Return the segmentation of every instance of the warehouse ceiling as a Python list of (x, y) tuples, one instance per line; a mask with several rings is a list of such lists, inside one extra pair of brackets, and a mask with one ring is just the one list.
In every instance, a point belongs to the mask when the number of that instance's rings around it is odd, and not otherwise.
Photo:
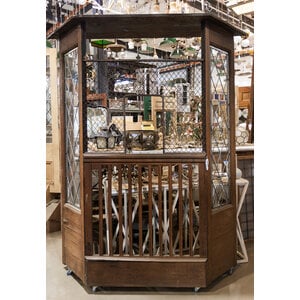
[(164, 13), (162, 12), (177, 13), (187, 12), (189, 13), (210, 12), (242, 29), (248, 29), (254, 33), (254, 0), (169, 0), (86, 0), (46, 0), (46, 29), (49, 30), (53, 26), (63, 22), (67, 18), (71, 16), (75, 13), (88, 14), (104, 14), (127, 13)]

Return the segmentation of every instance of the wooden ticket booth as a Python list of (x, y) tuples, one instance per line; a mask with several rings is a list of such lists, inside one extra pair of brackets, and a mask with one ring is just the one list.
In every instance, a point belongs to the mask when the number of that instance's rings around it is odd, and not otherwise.
[(61, 75), (61, 157), (63, 174), (62, 179), (62, 229), (63, 263), (78, 276), (86, 287), (206, 287), (219, 276), (230, 271), (236, 265), (235, 148), (234, 61), (233, 36), (244, 33), (214, 16), (204, 13), (200, 14), (134, 15), (88, 15), (74, 16), (49, 36), (59, 40)]

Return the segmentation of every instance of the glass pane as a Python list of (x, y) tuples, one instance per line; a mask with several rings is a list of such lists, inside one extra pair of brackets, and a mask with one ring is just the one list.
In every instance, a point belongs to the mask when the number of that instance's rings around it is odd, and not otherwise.
[(66, 133), (66, 168), (67, 202), (75, 206), (80, 207), (80, 180), (79, 157), (79, 109), (78, 86), (78, 55), (77, 48), (76, 48), (65, 54), (64, 58), (65, 78), (65, 127)]
[(229, 190), (229, 182), (230, 178), (229, 161), (230, 157), (229, 138), (230, 123), (229, 112), (229, 93), (228, 80), (229, 76), (228, 59), (228, 53), (214, 47), (210, 47), (211, 63), (211, 124), (211, 140), (212, 150), (211, 154), (212, 172), (212, 207), (215, 208), (230, 203)]
[(154, 59), (150, 55), (151, 59), (120, 59), (116, 60), (106, 59), (96, 62), (92, 58), (87, 64), (87, 143), (89, 152), (106, 152), (139, 153), (149, 152), (158, 153), (202, 152), (203, 137), (202, 132), (201, 95), (201, 60), (193, 59)]
[(51, 91), (50, 68), (50, 57), (48, 54), (46, 57), (46, 143), (52, 143), (52, 122), (51, 103)]

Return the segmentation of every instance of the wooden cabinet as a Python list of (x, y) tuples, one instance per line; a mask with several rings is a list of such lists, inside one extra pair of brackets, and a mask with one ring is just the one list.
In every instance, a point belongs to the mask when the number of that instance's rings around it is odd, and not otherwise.
[(250, 108), (251, 88), (252, 87), (239, 87), (238, 89), (238, 93), (237, 97), (238, 101), (238, 107), (241, 108)]
[[(245, 130), (246, 128), (248, 137), (246, 142), (249, 143), (253, 143), (254, 139), (254, 105), (253, 100), (254, 102), (254, 94), (253, 96), (254, 89), (252, 85), (252, 87), (248, 86), (243, 86), (245, 87), (238, 87), (236, 88), (237, 92), (237, 125), (245, 126), (244, 127)], [(239, 144), (238, 142), (237, 140), (237, 144)]]
[[(61, 90), (62, 99), (61, 112), (61, 129), (62, 137), (61, 156), (63, 168), (62, 185), (63, 261), (82, 281), (85, 286), (168, 287), (204, 287), (236, 265), (235, 149), (234, 132), (230, 129), (235, 128), (233, 41), (233, 36), (242, 32), (210, 14), (171, 14), (167, 15), (118, 15), (74, 16), (48, 37), (60, 40)], [(90, 117), (98, 114), (87, 114), (88, 101), (87, 70), (92, 65), (95, 71), (95, 94), (106, 93), (107, 105), (107, 123), (110, 127), (114, 111), (111, 104), (116, 100), (124, 82), (119, 77), (127, 78), (126, 87), (141, 101), (135, 122), (153, 122), (151, 130), (131, 131), (127, 117), (130, 109), (124, 105), (118, 113), (120, 123), (113, 121), (120, 135), (97, 126), (93, 142), (88, 136)], [(143, 37), (149, 44), (155, 40), (159, 59), (150, 54), (143, 56), (141, 52), (111, 56), (112, 51), (122, 51), (131, 39), (137, 43)], [(169, 36), (175, 37), (172, 42), (181, 45), (201, 41), (196, 48), (174, 53), (174, 48), (164, 48)], [(96, 51), (89, 46), (89, 39), (114, 39), (109, 51), (102, 49)], [(115, 139), (111, 147), (88, 147), (102, 138)], [(106, 114), (98, 113), (99, 118), (105, 118)]]

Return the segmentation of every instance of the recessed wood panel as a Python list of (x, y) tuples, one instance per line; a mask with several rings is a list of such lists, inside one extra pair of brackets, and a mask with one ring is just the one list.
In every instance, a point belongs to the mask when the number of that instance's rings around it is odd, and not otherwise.
[(137, 260), (131, 261), (122, 260), (117, 261), (109, 260), (86, 260), (87, 281), (87, 285), (109, 286), (144, 287), (206, 287), (205, 269), (207, 263), (200, 259), (197, 263), (193, 259), (190, 263), (188, 260), (182, 261), (178, 260), (177, 262), (165, 260), (155, 261), (156, 260), (147, 261)]
[(64, 262), (77, 276), (83, 280), (84, 260), (82, 228), (81, 221), (81, 211), (71, 207), (65, 205), (63, 209), (63, 216), (62, 220), (63, 228), (63, 241), (62, 239), (63, 246)]
[(236, 265), (236, 221), (235, 210), (232, 205), (229, 205), (220, 209), (216, 209), (212, 214), (211, 219), (211, 225), (209, 237), (209, 276), (209, 281), (213, 280), (229, 270), (232, 267)]
[(238, 90), (238, 104), (239, 108), (250, 108), (250, 101), (251, 91), (251, 87), (239, 87)]
[(50, 183), (53, 182), (53, 162), (51, 161), (47, 161), (46, 164), (46, 182)]

